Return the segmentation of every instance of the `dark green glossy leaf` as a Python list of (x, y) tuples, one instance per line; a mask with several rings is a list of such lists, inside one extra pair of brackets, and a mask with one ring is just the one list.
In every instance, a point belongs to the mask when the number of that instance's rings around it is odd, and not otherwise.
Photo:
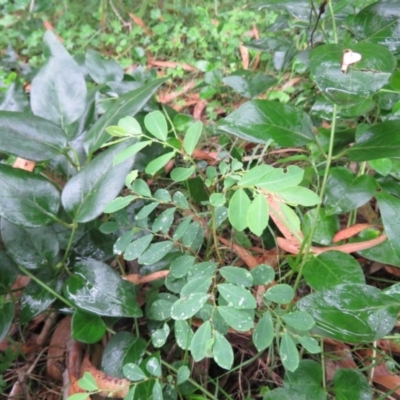
[(213, 357), (216, 363), (223, 369), (230, 370), (232, 366), (234, 360), (234, 356), (232, 347), (228, 340), (222, 335), (217, 331), (215, 331), (213, 337), (214, 335), (213, 353)]
[[(21, 304), (20, 319), (21, 323), (25, 323), (29, 321), (34, 317), (45, 311), (57, 298), (50, 292), (34, 281), (32, 279), (24, 290), (21, 300)], [(53, 278), (46, 272), (42, 274), (39, 273), (38, 278), (45, 282), (47, 286), (57, 293), (61, 291), (63, 280), (62, 278)]]
[(232, 134), (248, 141), (258, 143), (266, 143), (271, 140), (282, 146), (301, 146), (314, 141), (314, 135), (312, 131), (312, 123), (310, 119), (303, 111), (299, 110), (293, 106), (273, 101), (261, 100), (253, 100), (245, 103), (232, 113), (225, 118), (218, 126), (219, 129), (226, 133)]
[[(315, 227), (313, 238), (313, 242), (324, 245), (328, 245), (332, 243), (333, 236), (340, 230), (339, 218), (336, 214), (328, 215), (322, 206), (319, 210), (319, 214), (317, 218), (316, 229)], [(305, 235), (309, 234), (314, 223), (316, 215), (316, 209), (312, 209), (305, 214), (303, 218), (302, 225), (303, 223), (302, 230)]]
[(366, 378), (360, 371), (352, 369), (347, 369), (341, 368), (336, 371), (333, 379), (334, 386), (335, 398), (338, 400), (350, 400), (354, 399), (367, 400), (373, 400), (373, 394), (368, 382)]
[(62, 202), (65, 209), (72, 216), (76, 222), (87, 222), (92, 220), (99, 216), (104, 210), (107, 204), (116, 197), (124, 185), (126, 176), (132, 167), (133, 159), (128, 160), (113, 167), (113, 160), (115, 155), (133, 142), (126, 141), (109, 149), (100, 154), (69, 180), (65, 186), (62, 193)]
[(366, 130), (361, 136), (357, 138), (356, 142), (347, 152), (351, 160), (358, 161), (368, 161), (383, 158), (398, 157), (400, 150), (400, 139), (398, 133), (400, 129), (400, 120), (394, 120), (392, 121), (387, 121), (373, 125)]
[(10, 327), (13, 319), (14, 317), (14, 303), (10, 302), (7, 302), (0, 305), (0, 342), (5, 338), (8, 333)]
[(341, 214), (355, 209), (365, 204), (371, 199), (375, 192), (377, 186), (373, 177), (366, 175), (357, 176), (346, 168), (342, 167), (330, 168), (327, 184), (325, 199), (324, 200), (326, 213), (331, 214)]
[(16, 225), (22, 225), (28, 227), (36, 227), (47, 224), (53, 220), (53, 216), (58, 213), (60, 202), (60, 195), (56, 188), (46, 179), (41, 176), (20, 169), (16, 169), (6, 165), (0, 165), (0, 215)]
[(337, 285), (347, 283), (354, 283), (365, 284), (365, 279), (363, 270), (360, 265), (351, 255), (337, 251), (327, 251), (310, 260), (305, 263), (303, 272), (306, 282), (315, 290), (322, 290), (334, 288)]
[(106, 326), (103, 320), (97, 315), (91, 314), (77, 310), (74, 313), (71, 324), (71, 335), (73, 339), (83, 343), (92, 344), (98, 342), (103, 337), (106, 332)]
[(0, 151), (34, 161), (42, 161), (49, 160), (61, 154), (66, 147), (67, 141), (64, 131), (60, 127), (49, 121), (28, 113), (18, 112), (0, 111), (0, 129), (2, 133), (0, 136)]
[(251, 98), (256, 97), (277, 83), (277, 79), (271, 76), (260, 73), (255, 73), (251, 71), (247, 70), (237, 70), (222, 80), (225, 84), (233, 89), (241, 95), (245, 97)]
[(29, 228), (15, 225), (3, 218), (1, 221), (1, 236), (8, 253), (17, 263), (29, 269), (38, 269), (54, 267), (59, 253), (59, 244), (57, 236), (54, 230), (51, 226), (46, 226), (34, 228)]
[(287, 332), (285, 332), (282, 337), (280, 342), (279, 351), (280, 358), (283, 365), (285, 369), (292, 372), (296, 370), (299, 364), (299, 354), (297, 348), (291, 335)]
[(392, 247), (396, 253), (399, 258), (400, 256), (400, 243), (399, 239), (400, 235), (400, 226), (398, 223), (398, 218), (400, 211), (400, 199), (386, 192), (377, 192), (376, 197), (383, 222), (384, 227), (390, 243)]
[(138, 317), (142, 316), (141, 310), (135, 299), (135, 286), (122, 279), (112, 268), (105, 264), (97, 261), (87, 259), (82, 261), (74, 267), (74, 275), (68, 278), (64, 286), (64, 290), (65, 296), (79, 308), (101, 316), (124, 317)]
[(268, 311), (263, 314), (263, 315), (254, 329), (252, 335), (252, 339), (254, 344), (259, 352), (264, 350), (270, 346), (273, 340), (274, 336), (274, 326), (272, 320), (271, 313)]
[(102, 360), (102, 370), (107, 374), (116, 377), (121, 378), (125, 377), (122, 370), (124, 365), (128, 363), (138, 363), (141, 359), (147, 346), (147, 342), (143, 338), (138, 338), (129, 332), (123, 331), (117, 333), (108, 341), (103, 353)]
[(8, 292), (17, 277), (18, 273), (18, 267), (8, 255), (4, 252), (0, 250), (0, 294), (4, 294)]
[(398, 52), (400, 48), (400, 8), (397, 0), (386, 0), (384, 1), (378, 1), (362, 9), (355, 17), (351, 27), (357, 38), (361, 40), (380, 44), (388, 47), (388, 49), (394, 53)]
[(86, 54), (85, 61), (85, 65), (91, 77), (96, 83), (100, 84), (105, 83), (111, 81), (122, 81), (123, 77), (123, 71), (120, 65), (114, 60), (107, 60), (101, 57), (100, 53), (97, 52), (91, 49), (87, 49)]
[(302, 298), (296, 305), (300, 310), (305, 311), (312, 315), (316, 321), (319, 334), (339, 340), (355, 343), (377, 340), (390, 332), (394, 325), (398, 311), (398, 307), (394, 301), (389, 298), (378, 289), (370, 286), (354, 283), (339, 285), (334, 288), (320, 292), (313, 293)]
[[(284, 386), (297, 391), (305, 395), (307, 399), (320, 400), (325, 400), (327, 396), (326, 392), (322, 386), (322, 382), (323, 372), (320, 364), (311, 360), (301, 360), (298, 367), (295, 372), (287, 371), (284, 380)], [(355, 400), (358, 397), (354, 397)]]
[(120, 97), (116, 103), (108, 109), (104, 115), (94, 124), (86, 135), (84, 143), (85, 149), (88, 154), (92, 154), (108, 140), (109, 136), (106, 130), (107, 127), (113, 125), (117, 125), (120, 119), (127, 116), (133, 116), (142, 109), (158, 88), (166, 79), (157, 79), (137, 89), (127, 93)]
[(31, 107), (34, 114), (53, 122), (63, 128), (77, 120), (84, 113), (86, 106), (86, 85), (82, 71), (78, 65), (51, 31), (47, 30), (44, 36), (44, 41), (52, 54), (49, 59), (32, 81), (30, 95)]
[(393, 56), (389, 50), (385, 47), (380, 45), (369, 43), (356, 43), (351, 45), (351, 51), (361, 54), (362, 58), (356, 65), (349, 66), (347, 73), (343, 73), (341, 67), (344, 49), (342, 46), (334, 44), (328, 44), (316, 47), (310, 52), (310, 68), (313, 78), (324, 95), (334, 102), (340, 105), (352, 105), (360, 102), (373, 95), (388, 82), (396, 64)]

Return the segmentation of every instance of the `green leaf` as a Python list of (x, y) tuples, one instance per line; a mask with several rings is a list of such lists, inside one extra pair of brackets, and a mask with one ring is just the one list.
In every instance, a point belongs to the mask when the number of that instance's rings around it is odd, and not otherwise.
[(400, 47), (399, 13), (397, 8), (398, 4), (396, 0), (375, 2), (362, 9), (355, 17), (351, 25), (351, 30), (355, 33), (358, 40), (381, 44), (387, 47), (391, 52), (396, 53), (399, 51)]
[(324, 95), (333, 102), (340, 105), (347, 106), (356, 104), (375, 94), (380, 89), (389, 82), (390, 77), (395, 68), (396, 64), (394, 57), (388, 49), (381, 45), (369, 43), (355, 43), (347, 46), (354, 52), (359, 53), (362, 57), (361, 61), (354, 65), (349, 66), (347, 73), (342, 73), (341, 65), (344, 52), (344, 48), (340, 45), (332, 44), (328, 44), (316, 47), (311, 51), (309, 58), (310, 66), (310, 70), (314, 80)]
[(260, 264), (255, 268), (250, 271), (251, 274), (253, 278), (253, 285), (266, 285), (272, 282), (273, 282), (275, 276), (275, 272), (273, 268), (271, 266), (264, 264)]
[(97, 315), (115, 317), (142, 317), (142, 312), (138, 304), (135, 299), (135, 286), (124, 280), (111, 268), (106, 264), (90, 259), (82, 260), (73, 268), (74, 275), (68, 278), (64, 286), (64, 295), (75, 305), (81, 309), (93, 313)]
[(302, 331), (307, 331), (311, 329), (312, 329), (315, 324), (315, 321), (311, 315), (306, 312), (300, 311), (293, 311), (282, 316), (282, 318), (286, 323), (286, 324), (295, 329)]
[(303, 336), (297, 336), (297, 338), (302, 346), (310, 353), (313, 354), (321, 353), (322, 349), (319, 344), (317, 340), (307, 334)]
[(305, 263), (303, 273), (307, 284), (316, 290), (323, 290), (333, 288), (339, 284), (350, 283), (365, 283), (365, 278), (363, 270), (358, 262), (351, 255), (337, 251), (327, 251), (310, 260)]
[(292, 372), (296, 370), (299, 364), (299, 354), (296, 346), (290, 334), (286, 332), (282, 336), (279, 348), (279, 352), (280, 358), (285, 369)]
[(144, 123), (148, 131), (155, 137), (164, 143), (167, 139), (168, 135), (168, 127), (167, 122), (163, 113), (157, 110), (150, 113), (146, 115), (144, 119)]
[(187, 296), (191, 294), (192, 293), (207, 293), (212, 283), (212, 279), (211, 277), (207, 278), (201, 277), (197, 277), (199, 278), (193, 279), (191, 280), (183, 286), (180, 292), (181, 296)]
[(173, 198), (173, 203), (177, 205), (180, 208), (185, 210), (189, 210), (189, 204), (185, 196), (182, 192), (178, 191), (174, 193)]
[(248, 227), (247, 217), (251, 202), (249, 198), (244, 189), (237, 189), (230, 201), (228, 210), (229, 220), (232, 225), (236, 230), (241, 231)]
[(262, 164), (254, 167), (247, 171), (245, 173), (241, 179), (239, 180), (238, 185), (241, 186), (251, 187), (259, 185), (259, 184), (268, 183), (268, 176), (274, 168), (271, 166), (266, 164)]
[(172, 248), (174, 243), (171, 241), (162, 241), (157, 243), (151, 244), (140, 256), (138, 262), (143, 265), (151, 265), (161, 260), (164, 256), (168, 254)]
[(171, 310), (171, 317), (175, 320), (185, 320), (191, 317), (195, 314), (202, 308), (209, 298), (209, 294), (199, 293), (193, 293), (179, 299), (179, 300), (175, 302)]
[(162, 327), (158, 329), (153, 330), (151, 333), (151, 337), (152, 343), (154, 347), (159, 348), (165, 345), (166, 342), (169, 335), (170, 331), (169, 325), (165, 322)]
[(166, 165), (175, 155), (174, 151), (167, 153), (151, 161), (146, 167), (145, 172), (150, 175), (153, 175)]
[(136, 220), (140, 220), (146, 218), (158, 207), (159, 203), (158, 202), (154, 202), (152, 203), (145, 205), (147, 206), (142, 207), (140, 211), (136, 214), (135, 218)]
[(226, 198), (224, 194), (222, 193), (212, 193), (210, 196), (209, 200), (211, 205), (214, 207), (219, 207), (223, 206), (226, 202)]
[(17, 225), (22, 225), (28, 227), (36, 227), (48, 224), (53, 221), (58, 212), (60, 204), (60, 196), (56, 188), (46, 179), (41, 176), (19, 169), (13, 168), (2, 163), (0, 166), (0, 216)]
[(158, 215), (154, 222), (152, 226), (152, 230), (153, 232), (157, 232), (161, 231), (163, 234), (167, 234), (174, 220), (175, 213), (176, 209), (175, 207), (171, 208), (168, 208)]
[(385, 121), (371, 126), (358, 138), (353, 146), (347, 150), (350, 159), (357, 162), (368, 161), (385, 158), (397, 157), (400, 151), (400, 139), (398, 133), (400, 126), (400, 120), (393, 120), (391, 121)]
[(101, 118), (97, 120), (95, 124), (89, 130), (85, 137), (84, 146), (86, 153), (93, 154), (98, 149), (108, 140), (109, 136), (106, 131), (107, 126), (116, 125), (121, 118), (128, 116), (133, 116), (143, 108), (158, 88), (166, 79), (157, 79), (135, 90), (129, 92), (120, 97), (114, 105), (109, 108)]
[(218, 124), (218, 129), (226, 133), (235, 135), (249, 142), (266, 144), (271, 140), (275, 141), (278, 145), (283, 147), (302, 146), (314, 141), (312, 122), (306, 113), (292, 105), (284, 104), (275, 101), (261, 100), (253, 100), (245, 103), (232, 113), (227, 116), (222, 122)]
[(247, 223), (250, 230), (253, 233), (257, 236), (261, 236), (263, 232), (268, 225), (269, 213), (268, 204), (266, 200), (264, 195), (260, 194), (257, 194), (251, 204), (248, 210), (247, 219)]
[(29, 269), (36, 269), (53, 268), (58, 260), (60, 248), (57, 236), (53, 226), (45, 226), (34, 228), (28, 228), (23, 226), (19, 226), (12, 223), (3, 218), (1, 221), (1, 235), (3, 243), (7, 250), (8, 255), (12, 257), (15, 262)]
[(255, 346), (259, 352), (260, 352), (268, 348), (271, 344), (273, 340), (274, 336), (274, 328), (272, 320), (271, 313), (268, 311), (263, 314), (263, 315), (254, 329), (252, 335), (252, 339)]
[(0, 343), (5, 338), (9, 331), (12, 322), (14, 317), (14, 303), (10, 302), (6, 302), (0, 305)]
[(130, 116), (128, 116), (121, 118), (118, 122), (118, 127), (122, 129), (126, 132), (127, 135), (132, 136), (138, 136), (142, 135), (142, 128), (137, 119)]
[(185, 382), (189, 379), (190, 375), (190, 369), (185, 365), (183, 365), (179, 367), (177, 373), (177, 385), (179, 385)]
[(201, 136), (202, 131), (203, 129), (203, 125), (201, 121), (197, 121), (191, 125), (190, 126), (187, 130), (185, 135), (184, 138), (183, 146), (185, 151), (188, 155), (192, 155), (193, 151), (194, 151)]
[(228, 305), (237, 309), (249, 309), (256, 308), (256, 302), (254, 297), (249, 290), (245, 289), (242, 287), (228, 283), (225, 283), (217, 285), (218, 291), (223, 298), (227, 301)]
[(100, 154), (69, 180), (63, 189), (61, 198), (64, 208), (73, 218), (77, 222), (86, 222), (91, 221), (103, 213), (105, 206), (118, 195), (124, 185), (126, 176), (131, 169), (134, 160), (128, 160), (116, 166), (112, 164), (115, 155), (128, 146), (131, 141), (126, 141), (109, 149)]
[(134, 156), (143, 149), (152, 143), (149, 141), (142, 141), (134, 144), (124, 149), (114, 156), (113, 165), (117, 165)]
[(385, 231), (388, 237), (389, 242), (396, 253), (399, 258), (400, 256), (400, 243), (399, 239), (400, 231), (400, 227), (398, 223), (398, 217), (400, 210), (400, 199), (386, 192), (376, 192), (376, 197), (381, 215)]
[(182, 349), (185, 350), (189, 349), (193, 336), (193, 332), (189, 324), (184, 320), (176, 320), (174, 326), (174, 332), (177, 345)]
[(200, 263), (196, 263), (190, 270), (188, 274), (188, 280), (193, 280), (198, 278), (202, 278), (204, 279), (208, 278), (212, 278), (215, 273), (218, 263), (216, 262), (215, 262), (208, 261)]
[(171, 310), (173, 303), (170, 301), (162, 299), (161, 299), (154, 301), (151, 305), (148, 312), (148, 317), (154, 320), (159, 321), (163, 321), (167, 319), (171, 318)]
[(300, 205), (308, 207), (316, 205), (322, 202), (321, 201), (318, 195), (312, 191), (306, 188), (302, 187), (290, 187), (288, 188), (284, 188), (278, 191), (277, 192), (282, 199), (286, 202), (295, 205), (295, 206)]
[(89, 398), (89, 394), (87, 393), (77, 393), (68, 397), (67, 400), (88, 400)]
[[(18, 267), (10, 257), (4, 252), (0, 250), (0, 266), (1, 264), (0, 273), (0, 293), (7, 293), (16, 279), (18, 275)], [(4, 219), (0, 221), (2, 224), (5, 220)], [(2, 240), (4, 237), (2, 235)]]
[(173, 277), (177, 279), (186, 276), (190, 268), (194, 265), (196, 259), (192, 256), (185, 255), (176, 259), (171, 263), (170, 268), (170, 273)]
[(120, 65), (114, 59), (107, 60), (101, 57), (101, 54), (96, 51), (91, 49), (87, 49), (85, 57), (85, 65), (91, 78), (97, 83), (100, 84), (106, 83), (111, 81), (118, 82), (122, 81), (124, 72)]
[(372, 390), (365, 376), (359, 371), (352, 369), (346, 369), (343, 368), (336, 370), (333, 381), (334, 385), (335, 398), (338, 400), (346, 400), (353, 399), (372, 400), (373, 396)]
[(253, 284), (253, 278), (251, 273), (244, 268), (235, 267), (227, 266), (228, 267), (223, 267), (219, 269), (219, 273), (224, 277), (227, 282), (240, 286), (251, 287)]
[(194, 165), (193, 167), (185, 168), (179, 167), (175, 168), (172, 170), (170, 175), (172, 180), (176, 182), (181, 182), (186, 180), (190, 178), (190, 176), (194, 173), (195, 169)]
[(131, 202), (137, 198), (136, 196), (132, 195), (127, 195), (129, 196), (122, 197), (118, 197), (113, 200), (109, 203), (108, 203), (104, 209), (104, 213), (113, 213), (127, 207)]
[(217, 331), (214, 331), (213, 357), (216, 363), (223, 369), (230, 370), (233, 364), (234, 356), (232, 347), (226, 338)]
[(156, 377), (160, 377), (162, 375), (162, 371), (160, 362), (159, 362), (158, 358), (153, 356), (149, 358), (146, 364), (146, 370), (152, 375)]
[(87, 90), (86, 85), (82, 71), (75, 61), (51, 31), (48, 29), (44, 35), (44, 41), (50, 50), (51, 55), (48, 61), (39, 71), (32, 81), (30, 93), (30, 104), (34, 114), (52, 122), (63, 128), (77, 120), (83, 113), (86, 107), (86, 98)]
[(209, 343), (212, 339), (211, 332), (211, 325), (210, 321), (205, 321), (198, 329), (193, 336), (190, 347), (191, 354), (195, 362), (198, 362), (205, 358), (208, 354), (208, 350)]
[(377, 340), (390, 332), (395, 323), (398, 310), (398, 303), (383, 293), (378, 288), (356, 283), (337, 285), (332, 289), (325, 290), (321, 292), (316, 292), (306, 296), (297, 302), (297, 306), (299, 310), (308, 312), (315, 319), (319, 334), (339, 340), (354, 343), (358, 343)]
[(343, 167), (330, 168), (327, 184), (326, 194), (324, 199), (325, 205), (326, 214), (341, 214), (355, 209), (363, 205), (369, 201), (375, 193), (377, 185), (373, 177), (366, 175), (357, 176), (347, 169)]
[(152, 400), (163, 400), (163, 395), (161, 385), (159, 380), (156, 380), (152, 389)]
[(293, 299), (295, 294), (293, 289), (290, 285), (286, 284), (278, 284), (268, 289), (264, 296), (265, 299), (279, 304), (286, 304), (290, 303)]
[(130, 380), (134, 382), (135, 382), (147, 379), (146, 375), (141, 368), (137, 365), (132, 363), (127, 363), (129, 364), (124, 365), (123, 370), (125, 377)]
[(247, 312), (242, 310), (238, 310), (232, 307), (226, 306), (219, 306), (217, 309), (220, 314), (227, 324), (234, 329), (241, 332), (245, 332), (253, 328), (254, 324), (253, 318)]
[(78, 381), (79, 386), (83, 389), (89, 391), (94, 391), (99, 389), (96, 381), (92, 374), (87, 371), (85, 371), (83, 377), (80, 379)]
[(141, 179), (138, 179), (134, 181), (132, 185), (132, 192), (140, 196), (149, 197), (151, 197), (151, 192), (149, 188), (149, 187), (145, 181)]
[[(71, 335), (73, 339), (83, 343), (92, 344), (98, 342), (105, 335), (106, 331), (106, 326), (103, 320), (99, 316), (76, 310), (73, 315), (71, 325)], [(94, 389), (86, 389), (89, 390), (96, 390)]]
[(4, 111), (0, 111), (0, 129), (2, 133), (0, 136), (0, 151), (9, 154), (33, 161), (43, 161), (50, 160), (63, 153), (67, 143), (66, 135), (60, 127), (49, 121), (40, 117), (35, 116), (29, 113)]

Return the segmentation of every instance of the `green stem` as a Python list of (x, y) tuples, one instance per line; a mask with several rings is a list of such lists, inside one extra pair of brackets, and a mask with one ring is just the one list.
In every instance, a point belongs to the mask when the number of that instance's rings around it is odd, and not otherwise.
[(73, 309), (76, 309), (76, 307), (66, 299), (56, 292), (50, 287), (43, 282), (35, 276), (29, 271), (23, 267), (19, 265), (19, 269), (26, 275), (28, 276), (39, 285), (42, 287), (47, 291), (60, 300), (64, 303), (69, 307)]
[(332, 27), (334, 39), (334, 43), (337, 44), (338, 42), (337, 30), (336, 25), (335, 17), (332, 5), (332, 0), (328, 0), (329, 9), (332, 21)]
[[(63, 265), (65, 266), (65, 263), (71, 249), (76, 230), (77, 230), (77, 224), (74, 220), (73, 226), (72, 224), (72, 229), (68, 243), (65, 251), (64, 256), (62, 260)], [(67, 270), (69, 271), (68, 268)]]

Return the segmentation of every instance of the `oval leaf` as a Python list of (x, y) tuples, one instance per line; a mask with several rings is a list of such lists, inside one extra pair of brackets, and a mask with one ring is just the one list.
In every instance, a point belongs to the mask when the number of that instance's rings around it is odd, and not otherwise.
[(232, 225), (236, 230), (241, 231), (248, 227), (247, 219), (248, 211), (250, 207), (251, 203), (249, 198), (244, 189), (238, 189), (234, 194), (231, 199), (229, 205), (228, 212), (229, 220)]
[(209, 298), (209, 294), (199, 293), (192, 293), (187, 296), (183, 297), (174, 303), (171, 310), (171, 317), (176, 320), (185, 320), (191, 317), (195, 314), (202, 308)]

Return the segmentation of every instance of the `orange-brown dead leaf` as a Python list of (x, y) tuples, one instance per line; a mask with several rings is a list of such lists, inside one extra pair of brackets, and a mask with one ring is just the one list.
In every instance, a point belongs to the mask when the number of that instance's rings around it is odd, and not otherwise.
[(30, 172), (34, 172), (33, 171), (35, 167), (35, 162), (21, 158), (18, 157), (13, 164), (13, 168), (22, 169)]
[(400, 269), (398, 267), (386, 266), (384, 268), (385, 271), (394, 276), (399, 277), (400, 277)]
[(239, 51), (241, 56), (243, 68), (244, 70), (248, 70), (249, 66), (249, 52), (248, 48), (242, 45), (239, 46)]
[(136, 285), (138, 285), (150, 282), (157, 280), (166, 278), (169, 273), (168, 269), (163, 271), (158, 271), (148, 275), (142, 276), (138, 274), (130, 274), (123, 276), (123, 280), (124, 279)]
[(146, 35), (151, 36), (152, 34), (151, 30), (149, 29), (141, 18), (132, 13), (129, 13), (129, 15), (133, 22), (143, 30)]
[(217, 153), (214, 152), (210, 153), (206, 152), (202, 150), (195, 149), (192, 154), (192, 157), (197, 160), (203, 160), (208, 162), (208, 164), (213, 165), (216, 163), (217, 159)]
[(164, 61), (150, 60), (148, 64), (151, 66), (162, 68), (168, 68), (175, 69), (178, 67), (182, 68), (184, 71), (191, 72), (197, 71), (197, 68), (189, 64), (180, 62)]
[(203, 100), (197, 102), (193, 110), (193, 115), (194, 119), (199, 120), (201, 119), (201, 115), (206, 107), (207, 103), (207, 101)]
[(370, 224), (357, 224), (342, 230), (335, 234), (335, 235), (332, 240), (333, 243), (348, 239), (356, 235), (366, 229), (372, 227), (372, 225)]
[(256, 258), (248, 251), (242, 247), (235, 243), (232, 243), (228, 240), (222, 237), (219, 237), (219, 241), (234, 252), (240, 259), (244, 261), (244, 262), (250, 270), (254, 268), (259, 264)]
[[(186, 93), (195, 87), (195, 82), (191, 81), (182, 88), (181, 90), (174, 92), (168, 94), (164, 93), (159, 94), (158, 98), (161, 103), (168, 103), (174, 100), (178, 97)], [(198, 101), (197, 99), (196, 102)]]

